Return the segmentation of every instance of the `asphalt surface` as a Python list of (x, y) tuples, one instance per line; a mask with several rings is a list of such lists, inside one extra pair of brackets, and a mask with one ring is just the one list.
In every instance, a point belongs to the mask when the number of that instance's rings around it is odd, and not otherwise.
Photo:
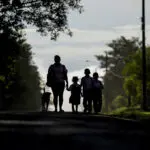
[(145, 150), (150, 149), (150, 133), (149, 129), (150, 127), (142, 123), (135, 121), (128, 120), (124, 120), (107, 116), (101, 115), (97, 116), (80, 114), (77, 115), (69, 113), (44, 113), (40, 112), (18, 113), (8, 113), (4, 112), (0, 114), (0, 149), (26, 150), (30, 149), (39, 150), (48, 150), (52, 149), (57, 150), (57, 149), (64, 150), (122, 150)]

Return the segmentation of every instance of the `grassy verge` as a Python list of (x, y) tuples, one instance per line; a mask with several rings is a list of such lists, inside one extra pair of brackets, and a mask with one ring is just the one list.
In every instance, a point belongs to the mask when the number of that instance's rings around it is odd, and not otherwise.
[(143, 111), (138, 107), (133, 107), (129, 108), (125, 107), (121, 107), (123, 108), (120, 108), (108, 114), (112, 116), (124, 118), (138, 120), (149, 120), (150, 122), (150, 111), (148, 112)]

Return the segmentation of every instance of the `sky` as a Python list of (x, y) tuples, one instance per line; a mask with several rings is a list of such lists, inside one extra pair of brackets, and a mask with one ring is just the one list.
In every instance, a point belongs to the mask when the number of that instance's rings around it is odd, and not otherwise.
[[(81, 15), (77, 12), (70, 12), (69, 17), (68, 15), (69, 25), (70, 28), (73, 32), (73, 38), (66, 35), (62, 34), (57, 41), (51, 41), (49, 36), (44, 37), (37, 33), (34, 27), (26, 29), (27, 37), (27, 41), (31, 44), (34, 55), (34, 60), (39, 69), (39, 71), (43, 79), (46, 79), (46, 76), (49, 65), (53, 63), (53, 59), (54, 55), (59, 54), (62, 58), (62, 63), (65, 64), (68, 69), (69, 73), (69, 79), (74, 75), (80, 76), (83, 72), (85, 67), (90, 67), (94, 70), (99, 64), (94, 56), (98, 54), (103, 54), (107, 50), (111, 49), (105, 45), (111, 41), (111, 40), (124, 36), (128, 38), (133, 37), (137, 37), (141, 38), (141, 28), (140, 24), (141, 24), (140, 20), (141, 14), (141, 4), (142, 0), (81, 0), (84, 7), (84, 11)], [(150, 1), (146, 0), (146, 39), (147, 44), (150, 44), (150, 18), (148, 14), (150, 14)], [(69, 111), (69, 107), (66, 101), (64, 108)], [(69, 94), (65, 94), (65, 100), (68, 99)], [(90, 60), (87, 64), (86, 60)]]

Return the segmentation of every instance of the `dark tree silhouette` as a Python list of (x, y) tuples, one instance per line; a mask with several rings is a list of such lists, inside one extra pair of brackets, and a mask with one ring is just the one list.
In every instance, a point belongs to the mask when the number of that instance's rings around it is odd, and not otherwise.
[(61, 32), (68, 33), (71, 37), (72, 33), (69, 28), (68, 23), (67, 16), (69, 12), (70, 9), (74, 10), (78, 10), (80, 12), (82, 11), (82, 7), (80, 4), (80, 0), (0, 0), (0, 23), (1, 21), (0, 28), (1, 32), (7, 28), (12, 29), (17, 31), (26, 27), (26, 25), (32, 25), (37, 27), (37, 31), (41, 33), (44, 35), (50, 34), (52, 40), (56, 40), (60, 33)]
[(41, 101), (40, 98), (40, 78), (37, 67), (33, 64), (32, 58), (31, 45), (27, 44), (23, 36), (21, 38), (21, 34), (18, 38), (18, 34), (14, 33), (9, 31), (10, 32), (5, 32), (0, 34), (0, 45), (1, 49), (0, 62), (0, 85), (1, 91), (0, 96), (1, 94), (0, 105), (0, 109), (7, 110), (17, 109), (20, 110), (36, 110), (40, 108)]

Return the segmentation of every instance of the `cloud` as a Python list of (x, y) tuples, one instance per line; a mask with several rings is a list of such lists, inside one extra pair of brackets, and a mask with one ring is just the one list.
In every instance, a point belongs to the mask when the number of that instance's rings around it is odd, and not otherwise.
[(91, 76), (95, 71), (99, 73), (100, 76), (103, 76), (104, 74), (104, 70), (103, 69), (99, 69), (101, 68), (97, 65), (98, 66), (95, 65), (93, 66), (88, 66), (82, 69), (78, 70), (68, 73), (70, 83), (73, 76), (78, 76), (80, 78), (84, 76), (84, 70), (85, 68), (89, 68), (91, 72)]
[[(141, 35), (141, 26), (136, 24), (134, 25), (117, 26), (106, 30), (84, 30), (80, 29), (72, 28), (73, 33), (73, 37), (70, 38), (70, 37), (63, 34), (58, 38), (58, 41), (51, 41), (49, 37), (39, 36), (41, 35), (35, 32), (34, 32), (31, 34), (27, 33), (28, 39), (28, 41), (38, 48), (38, 47), (42, 47), (43, 48), (45, 46), (50, 48), (51, 47), (57, 47), (61, 45), (61, 46), (70, 47), (88, 47), (92, 45), (101, 46), (105, 47), (105, 44), (113, 39), (117, 38), (123, 35), (130, 37), (135, 36), (140, 37)], [(149, 34), (150, 29), (150, 25), (146, 25), (146, 30), (148, 33)]]
[[(56, 41), (55, 42), (50, 40), (49, 37), (43, 37), (39, 34), (35, 32), (32, 32), (32, 34), (27, 33), (28, 41), (32, 46), (32, 50), (35, 54), (36, 62), (39, 68), (43, 67), (42, 73), (43, 72), (45, 68), (46, 72), (49, 65), (53, 63), (53, 56), (57, 54), (61, 56), (63, 62), (68, 68), (71, 71), (80, 69), (86, 66), (85, 60), (86, 62), (87, 58), (89, 60), (96, 60), (94, 56), (94, 55), (99, 54), (103, 54), (105, 50), (109, 50), (110, 48), (105, 45), (110, 42), (112, 40), (121, 37), (119, 36), (124, 36), (128, 38), (134, 37), (132, 36), (139, 37), (141, 40), (141, 30), (139, 25), (129, 24), (130, 25), (112, 27), (108, 30), (94, 30), (80, 29), (72, 28), (74, 32), (74, 36), (71, 38), (64, 35), (60, 35), (62, 36)], [(146, 39), (147, 44), (150, 44), (150, 25), (147, 25), (147, 30), (146, 34), (147, 40)], [(96, 65), (96, 63), (92, 63), (89, 65)]]
[[(99, 30), (106, 29), (117, 26), (123, 26), (129, 24), (138, 24), (141, 22), (140, 19), (142, 14), (141, 10), (142, 8), (141, 3), (142, 5), (142, 1), (140, 0), (83, 0), (84, 8), (85, 9), (84, 13), (80, 15), (75, 12), (72, 12), (70, 15), (69, 23), (71, 27), (76, 28), (91, 30)], [(150, 13), (150, 1), (148, 0), (146, 2), (146, 20), (147, 24), (150, 24), (150, 18), (148, 17)]]
[(46, 76), (47, 72), (48, 69), (44, 67), (46, 66), (44, 65), (42, 60), (36, 57), (33, 57), (34, 62), (35, 62), (38, 67), (38, 72), (39, 70), (40, 75), (42, 78), (42, 79), (46, 80)]
[[(132, 31), (136, 31), (134, 30), (139, 31), (141, 31), (141, 25), (142, 24), (138, 25), (134, 24), (136, 25), (131, 25), (117, 26), (112, 28), (119, 31), (125, 30), (130, 31), (131, 30)], [(149, 31), (150, 29), (150, 25), (146, 25), (146, 30)]]

